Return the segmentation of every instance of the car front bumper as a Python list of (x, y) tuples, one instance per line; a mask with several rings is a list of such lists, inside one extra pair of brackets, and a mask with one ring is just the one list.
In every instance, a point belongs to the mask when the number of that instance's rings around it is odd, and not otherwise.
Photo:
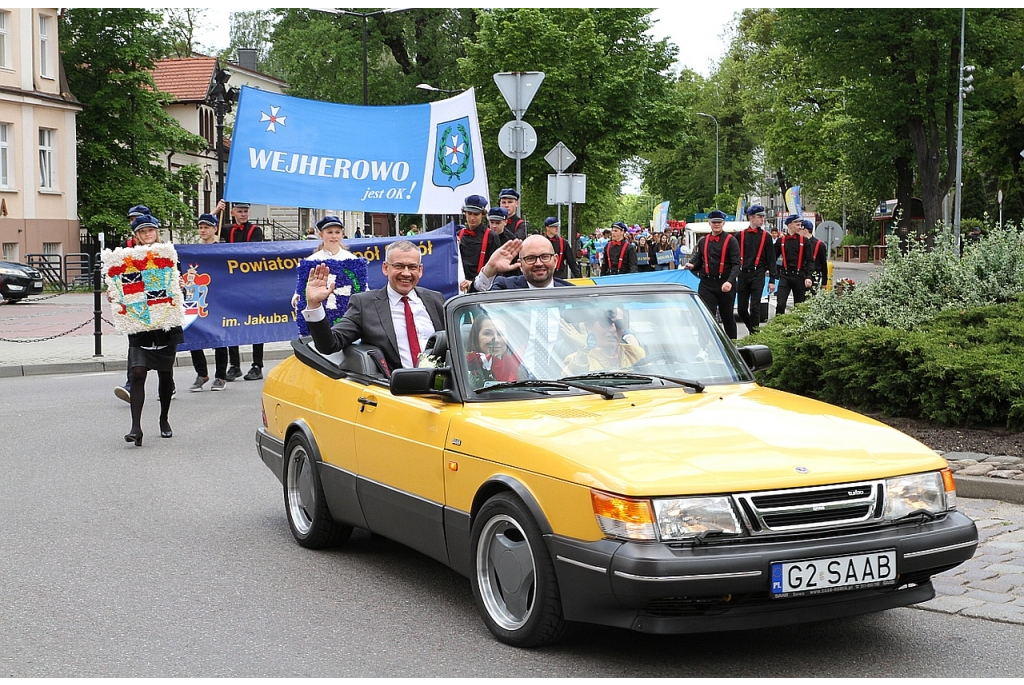
[[(692, 546), (613, 541), (582, 542), (553, 535), (547, 538), (558, 578), (564, 618), (655, 633), (684, 633), (756, 628), (814, 621), (873, 612), (925, 601), (935, 596), (929, 577), (972, 558), (977, 545), (977, 530), (972, 520), (956, 511), (929, 523), (911, 523), (810, 539), (753, 540)], [(835, 591), (827, 594), (775, 599), (770, 594), (772, 562), (838, 557), (895, 548), (898, 578), (895, 586)]]
[(0, 275), (0, 296), (6, 299), (19, 299), (31, 295), (36, 295), (42, 293), (44, 289), (42, 276), (35, 278), (28, 275), (6, 275)]

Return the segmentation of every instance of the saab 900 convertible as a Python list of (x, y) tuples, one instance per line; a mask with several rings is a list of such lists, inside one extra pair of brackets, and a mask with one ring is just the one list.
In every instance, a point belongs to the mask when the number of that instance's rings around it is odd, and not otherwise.
[(929, 448), (874, 420), (824, 403), (760, 387), (752, 374), (771, 365), (771, 351), (763, 346), (734, 347), (692, 291), (680, 285), (513, 290), (458, 296), (445, 304), (445, 331), (434, 334), (419, 368), (395, 370), (388, 378), (374, 360), (375, 350), (358, 343), (330, 356), (321, 356), (307, 339), (293, 342), (294, 354), (269, 373), (263, 393), (264, 427), (257, 432), (258, 452), (283, 485), (284, 510), (297, 543), (314, 549), (343, 543), (357, 526), (416, 549), (467, 576), (484, 623), (499, 640), (515, 646), (538, 646), (561, 638), (572, 622), (588, 622), (654, 633), (685, 633), (773, 626), (869, 613), (932, 599), (931, 577), (971, 558), (978, 542), (974, 522), (956, 510), (955, 483), (945, 461)]

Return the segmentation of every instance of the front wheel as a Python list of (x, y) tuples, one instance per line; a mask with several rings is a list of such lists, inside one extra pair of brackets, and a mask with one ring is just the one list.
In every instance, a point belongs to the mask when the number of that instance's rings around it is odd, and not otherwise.
[(296, 433), (289, 439), (286, 449), (284, 496), (286, 513), (291, 531), (299, 545), (312, 549), (320, 549), (343, 544), (350, 536), (353, 528), (334, 521), (327, 506), (319, 475), (317, 462), (306, 438), (300, 433)]
[(487, 627), (498, 640), (516, 647), (535, 647), (553, 643), (565, 636), (570, 624), (562, 616), (560, 597), (553, 565), (539, 529), (522, 501), (510, 492), (494, 496), (484, 504), (475, 518), (472, 534), (473, 565), (472, 586), (475, 601)]

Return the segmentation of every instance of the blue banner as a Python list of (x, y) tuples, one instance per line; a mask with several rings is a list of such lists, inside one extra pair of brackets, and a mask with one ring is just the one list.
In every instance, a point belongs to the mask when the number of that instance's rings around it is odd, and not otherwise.
[[(303, 240), (245, 243), (185, 244), (175, 245), (182, 275), (185, 310), (185, 343), (179, 346), (179, 350), (187, 350), (291, 340), (298, 337), (297, 313), (291, 309), (291, 299), (297, 288), (297, 269), (299, 262), (317, 249), (317, 241)], [(415, 236), (345, 240), (345, 245), (354, 254), (368, 261), (367, 275), (370, 289), (379, 289), (387, 284), (381, 268), (387, 245), (398, 240), (408, 240), (420, 248), (424, 268), (419, 285), (441, 292), (446, 298), (459, 294), (458, 250), (453, 223), (442, 228)]]
[[(669, 283), (681, 284), (689, 287), (696, 292), (699, 288), (700, 283), (699, 279), (691, 270), (683, 269), (671, 269), (659, 271), (631, 273), (592, 278), (593, 283), (598, 286), (611, 285)], [(766, 280), (765, 284), (762, 290), (762, 299), (768, 298), (769, 294)]]
[(474, 194), (489, 196), (485, 166), (473, 89), (447, 100), (421, 105), (367, 107), (314, 101), (243, 87), (239, 98), (230, 151), (224, 197), (228, 200), (274, 205), (338, 209), (366, 212), (456, 214), (466, 196)]

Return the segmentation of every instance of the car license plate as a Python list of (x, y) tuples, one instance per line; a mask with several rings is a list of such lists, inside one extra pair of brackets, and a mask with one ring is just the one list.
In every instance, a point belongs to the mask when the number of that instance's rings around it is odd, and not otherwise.
[(44, 287), (43, 286), (43, 282), (44, 281), (41, 280), (37, 281), (33, 281), (33, 287), (40, 288)]
[(803, 595), (820, 594), (850, 589), (874, 587), (893, 584), (896, 579), (896, 554), (895, 549), (875, 552), (828, 558), (771, 563), (772, 575), (771, 593), (774, 598), (785, 598)]

